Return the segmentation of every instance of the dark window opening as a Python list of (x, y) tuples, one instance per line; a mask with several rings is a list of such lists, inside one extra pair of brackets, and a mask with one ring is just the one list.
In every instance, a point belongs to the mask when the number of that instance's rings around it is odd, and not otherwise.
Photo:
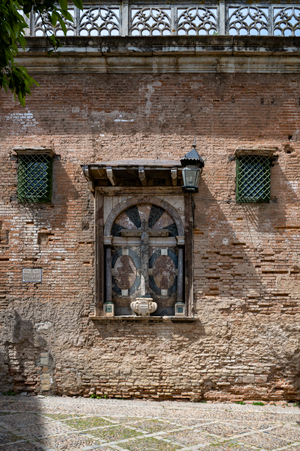
[(48, 155), (18, 155), (18, 202), (51, 202), (52, 186), (52, 168), (53, 158)]
[(240, 203), (253, 202), (269, 202), (270, 198), (270, 190), (271, 186), (270, 173), (270, 158), (268, 157), (253, 155), (248, 155), (246, 156), (242, 156), (237, 159), (236, 172), (236, 201)]

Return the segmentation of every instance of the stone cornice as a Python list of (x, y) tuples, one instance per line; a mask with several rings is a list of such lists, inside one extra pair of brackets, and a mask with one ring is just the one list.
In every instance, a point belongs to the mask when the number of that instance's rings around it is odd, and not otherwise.
[(47, 56), (49, 49), (49, 42), (44, 38), (28, 37), (26, 51), (20, 51), (20, 55), (17, 61), (28, 68), (31, 73), (182, 73), (300, 73), (300, 37), (279, 37), (267, 36), (261, 37), (251, 36), (247, 37), (221, 36), (208, 36), (188, 37), (184, 36), (154, 37), (68, 37), (60, 38), (62, 45), (59, 50), (60, 55), (53, 53), (51, 57)]

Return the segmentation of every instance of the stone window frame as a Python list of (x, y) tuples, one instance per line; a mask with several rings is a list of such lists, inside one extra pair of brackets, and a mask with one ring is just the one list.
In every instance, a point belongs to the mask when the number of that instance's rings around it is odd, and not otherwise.
[[(106, 321), (116, 321), (126, 319), (122, 316), (106, 317), (103, 313), (103, 305), (105, 301), (105, 294), (107, 289), (105, 273), (108, 269), (106, 265), (110, 266), (109, 250), (107, 259), (106, 253), (111, 243), (111, 238), (110, 231), (113, 223), (116, 217), (129, 206), (141, 203), (150, 203), (160, 205), (171, 214), (174, 220), (179, 217), (180, 222), (176, 223), (178, 227), (178, 234), (183, 233), (178, 241), (179, 249), (184, 247), (183, 258), (183, 282), (182, 286), (183, 300), (186, 306), (186, 317), (170, 317), (174, 321), (194, 321), (193, 312), (193, 267), (192, 263), (193, 259), (193, 201), (191, 193), (182, 193), (181, 188), (176, 192), (184, 197), (185, 219), (183, 224), (175, 208), (171, 206), (168, 202), (156, 197), (161, 191), (154, 189), (151, 193), (143, 194), (134, 190), (123, 190), (128, 192), (130, 199), (117, 205), (108, 216), (104, 225), (104, 204), (105, 190), (95, 186), (95, 293), (95, 305), (94, 314), (90, 315), (91, 319)], [(128, 320), (143, 321), (147, 320), (154, 321), (167, 320), (169, 317), (157, 317), (153, 316), (145, 317), (127, 317)]]

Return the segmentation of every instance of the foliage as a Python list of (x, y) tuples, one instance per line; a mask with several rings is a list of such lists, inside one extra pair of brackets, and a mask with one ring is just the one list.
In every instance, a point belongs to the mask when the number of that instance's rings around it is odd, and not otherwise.
[[(6, 92), (10, 89), (18, 99), (21, 105), (25, 106), (25, 99), (26, 95), (30, 95), (30, 88), (33, 84), (38, 85), (38, 83), (29, 75), (24, 67), (16, 64), (15, 59), (18, 55), (18, 47), (25, 49), (26, 42), (25, 35), (25, 31), (28, 26), (25, 17), (29, 18), (29, 13), (32, 11), (41, 14), (50, 21), (54, 27), (58, 22), (66, 35), (66, 26), (63, 19), (74, 21), (67, 9), (68, 4), (67, 0), (59, 0), (59, 5), (55, 4), (55, 0), (0, 0), (0, 88), (4, 88)], [(56, 49), (59, 45), (59, 40), (53, 35), (48, 37), (52, 46)], [(73, 0), (73, 4), (82, 10), (82, 0)]]

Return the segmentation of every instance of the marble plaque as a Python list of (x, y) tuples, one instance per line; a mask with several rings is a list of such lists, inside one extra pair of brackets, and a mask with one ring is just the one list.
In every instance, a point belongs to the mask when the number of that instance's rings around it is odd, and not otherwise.
[(23, 268), (22, 271), (22, 282), (28, 282), (37, 283), (41, 283), (42, 281), (42, 269), (40, 268)]

